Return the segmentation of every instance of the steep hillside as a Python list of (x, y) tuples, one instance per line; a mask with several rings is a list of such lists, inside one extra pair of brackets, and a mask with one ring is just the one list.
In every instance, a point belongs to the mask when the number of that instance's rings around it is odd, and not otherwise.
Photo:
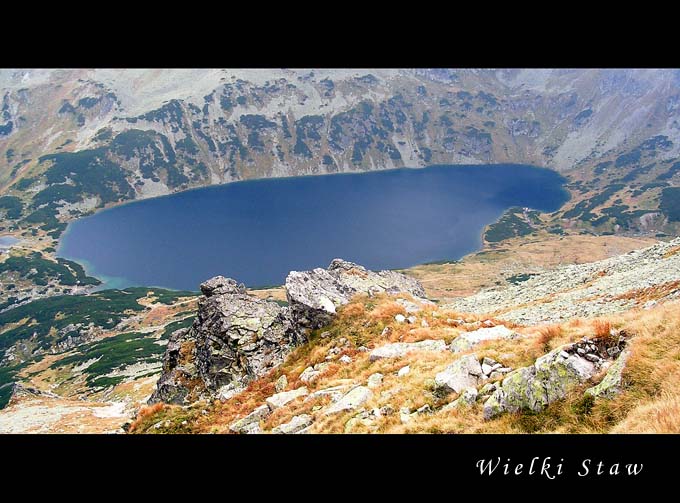
[[(593, 303), (583, 317), (570, 315), (558, 324), (547, 325), (536, 320), (519, 324), (484, 313), (470, 314), (373, 283), (377, 278), (352, 264), (342, 265), (346, 275), (336, 276), (333, 268), (292, 274), (286, 284), (290, 305), (269, 321), (254, 319), (250, 313), (260, 301), (243, 298), (223, 279), (210, 280), (192, 328), (174, 333), (164, 359), (164, 372), (150, 406), (141, 410), (130, 431), (148, 433), (390, 433), (423, 432), (437, 433), (530, 432), (680, 432), (677, 411), (679, 289), (656, 275), (663, 267), (675, 278), (680, 278), (676, 262), (679, 240), (597, 263), (575, 266), (580, 270), (613, 270), (608, 286), (626, 293)], [(260, 342), (252, 343), (249, 334), (264, 329), (262, 341), (268, 341), (277, 323), (281, 323), (279, 364), (258, 367), (262, 357), (270, 354)], [(544, 274), (542, 285), (551, 280), (557, 290), (569, 281), (583, 282), (572, 266)], [(417, 285), (408, 282), (399, 288), (418, 293)], [(348, 284), (354, 285), (344, 295), (336, 296), (331, 291), (343, 291)], [(219, 362), (239, 362), (238, 371)], [(311, 285), (300, 295), (300, 280)], [(234, 303), (251, 302), (247, 310)], [(302, 319), (287, 313), (304, 312)], [(635, 274), (620, 274), (634, 268)], [(305, 334), (301, 340), (291, 334)]]
[[(6, 312), (21, 321), (4, 320), (0, 341), (18, 338), (2, 365), (4, 392), (12, 400), (0, 414), (0, 432), (214, 432), (218, 433), (439, 432), (679, 432), (677, 398), (680, 271), (677, 262), (680, 239), (593, 263), (565, 266), (533, 276), (508, 288), (482, 292), (456, 301), (459, 305), (432, 303), (416, 281), (393, 271), (375, 273), (337, 259), (326, 269), (290, 273), (285, 286), (286, 301), (281, 301), (280, 290), (249, 292), (232, 280), (218, 277), (203, 284), (200, 300), (157, 290), (108, 291), (93, 295), (42, 300), (41, 315), (21, 316), (21, 307)], [(73, 320), (75, 312), (85, 312), (72, 302), (91, 303), (87, 320)]]

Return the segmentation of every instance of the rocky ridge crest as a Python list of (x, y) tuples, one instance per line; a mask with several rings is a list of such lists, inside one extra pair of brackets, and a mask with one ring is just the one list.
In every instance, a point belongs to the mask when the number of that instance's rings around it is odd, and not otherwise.
[(190, 403), (206, 395), (226, 399), (237, 393), (249, 382), (276, 367), (294, 347), (307, 341), (309, 332), (330, 323), (338, 307), (348, 303), (353, 296), (360, 293), (368, 294), (406, 292), (419, 299), (426, 294), (418, 281), (393, 271), (370, 271), (359, 265), (335, 258), (327, 269), (318, 268), (311, 271), (293, 271), (287, 277), (285, 287), (289, 305), (284, 307), (272, 301), (259, 299), (248, 294), (244, 286), (229, 278), (217, 276), (200, 285), (203, 296), (199, 301), (197, 318), (189, 329), (180, 329), (171, 335), (163, 360), (163, 373), (149, 402)]

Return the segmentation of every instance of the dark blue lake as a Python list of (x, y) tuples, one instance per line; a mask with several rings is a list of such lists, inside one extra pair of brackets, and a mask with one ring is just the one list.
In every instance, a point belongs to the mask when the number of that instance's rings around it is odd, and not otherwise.
[(551, 170), (519, 165), (488, 165), (484, 166), (436, 166), (423, 169), (404, 169), (366, 173), (256, 180), (204, 188), (115, 207), (71, 223), (61, 242), (58, 255), (84, 263), (89, 273), (104, 279), (106, 288), (139, 285), (195, 290), (202, 281), (219, 274), (237, 279), (251, 286), (282, 284), (288, 272), (326, 266), (334, 258), (339, 257), (359, 263), (371, 269), (396, 269), (431, 261), (458, 258), (480, 248), (483, 226), (496, 221), (509, 206), (525, 206), (545, 211), (555, 211), (567, 200), (568, 195), (562, 187), (565, 179)]

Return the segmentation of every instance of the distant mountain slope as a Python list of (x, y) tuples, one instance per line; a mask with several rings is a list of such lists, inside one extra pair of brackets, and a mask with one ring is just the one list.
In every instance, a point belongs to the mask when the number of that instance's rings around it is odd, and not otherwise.
[[(555, 168), (569, 175), (576, 208), (566, 216), (607, 231), (643, 227), (661, 228), (669, 220), (678, 219), (676, 210), (671, 210), (663, 189), (678, 185), (679, 71), (661, 70), (200, 70), (5, 70), (0, 73), (2, 116), (0, 127), (0, 191), (17, 196), (23, 204), (15, 221), (39, 225), (58, 236), (64, 221), (118, 201), (149, 197), (192, 187), (252, 178), (424, 166), (429, 164), (519, 162)], [(638, 222), (640, 217), (660, 209), (663, 214)]]

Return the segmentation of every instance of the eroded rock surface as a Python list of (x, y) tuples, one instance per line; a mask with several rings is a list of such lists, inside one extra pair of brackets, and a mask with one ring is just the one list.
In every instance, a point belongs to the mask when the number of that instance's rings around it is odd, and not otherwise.
[(418, 281), (395, 271), (385, 271), (373, 272), (357, 264), (339, 259), (334, 259), (327, 269), (318, 268), (305, 272), (291, 271), (286, 279), (285, 286), (290, 307), (291, 322), (302, 329), (316, 329), (328, 324), (332, 319), (338, 307), (348, 303), (353, 296), (360, 293), (372, 295), (383, 292), (392, 293), (404, 292), (420, 298), (425, 298), (424, 289)]
[(286, 315), (286, 309), (271, 301), (263, 300), (247, 294), (244, 286), (231, 279), (219, 276), (201, 284), (201, 290), (204, 295), (199, 301), (198, 314), (191, 328), (175, 332), (170, 339), (163, 361), (163, 374), (149, 402), (189, 403), (204, 395), (218, 395), (221, 389), (228, 387), (235, 389), (280, 364), (294, 346), (290, 336), (290, 327)]
[(538, 412), (551, 403), (564, 398), (572, 387), (584, 383), (611, 365), (610, 354), (613, 347), (619, 349), (625, 345), (625, 340), (620, 337), (618, 343), (610, 344), (594, 339), (563, 345), (537, 359), (533, 365), (515, 370), (507, 376), (484, 404), (484, 418), (490, 419), (504, 412), (514, 412), (525, 409)]
[[(391, 271), (372, 272), (359, 265), (335, 258), (328, 268), (302, 272), (291, 272), (286, 281), (286, 290), (290, 307), (282, 307), (275, 302), (261, 299), (248, 294), (244, 286), (232, 279), (218, 276), (205, 282), (200, 286), (203, 297), (199, 300), (197, 316), (191, 328), (177, 331), (171, 335), (163, 361), (163, 373), (149, 402), (190, 403), (202, 397), (215, 397), (225, 400), (237, 393), (250, 381), (265, 374), (280, 364), (294, 347), (307, 341), (308, 330), (322, 327), (331, 322), (338, 307), (347, 303), (355, 294), (364, 293), (371, 295), (382, 292), (394, 293), (403, 292), (419, 298), (426, 294), (419, 282), (402, 274)], [(304, 382), (311, 382), (320, 375), (321, 369), (306, 369)], [(283, 391), (288, 385), (280, 382), (278, 387)], [(340, 361), (347, 362), (350, 357), (343, 357)]]

